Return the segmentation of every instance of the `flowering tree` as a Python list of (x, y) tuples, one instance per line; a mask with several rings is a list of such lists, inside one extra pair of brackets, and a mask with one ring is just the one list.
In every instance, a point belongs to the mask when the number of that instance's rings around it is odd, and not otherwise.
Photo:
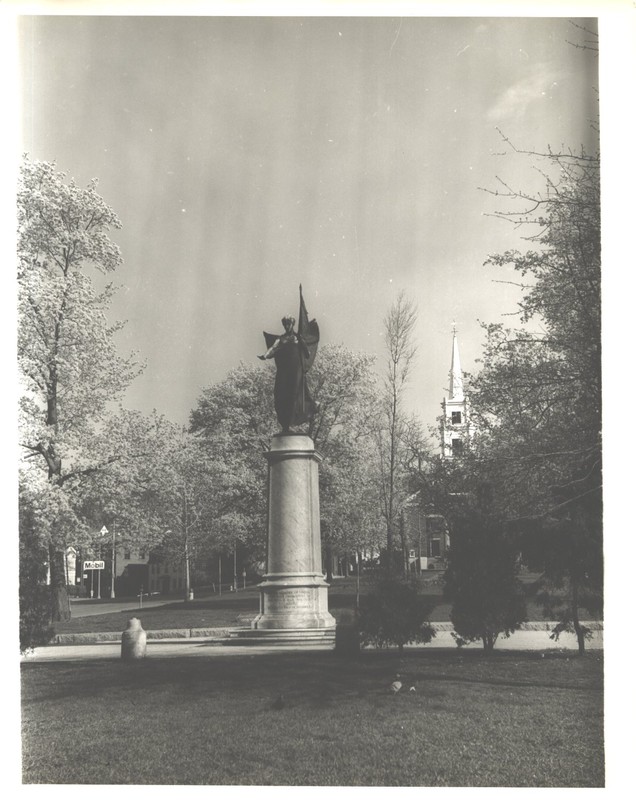
[(106, 276), (123, 262), (117, 245), (109, 238), (109, 230), (121, 227), (118, 218), (96, 191), (96, 180), (83, 190), (51, 164), (24, 158), (18, 188), (18, 295), (19, 309), (18, 354), (22, 393), (20, 404), (20, 442), (24, 457), (21, 467), (21, 484), (29, 488), (21, 496), (40, 511), (34, 516), (37, 531), (48, 552), (52, 600), (51, 613), (53, 620), (69, 617), (64, 566), (64, 548), (70, 537), (79, 537), (87, 526), (74, 505), (73, 490), (82, 478), (122, 457), (111, 439), (104, 448), (104, 437), (99, 435), (109, 415), (109, 403), (116, 401), (139, 370), (133, 358), (122, 359), (116, 350), (115, 335), (121, 325), (109, 323), (107, 315), (113, 293), (112, 283), (98, 290), (91, 276), (91, 270)]

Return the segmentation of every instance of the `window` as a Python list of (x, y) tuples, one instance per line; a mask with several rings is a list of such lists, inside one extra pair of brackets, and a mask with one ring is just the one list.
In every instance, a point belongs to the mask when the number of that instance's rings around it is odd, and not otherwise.
[(139, 551), (139, 558), (140, 560), (144, 560), (146, 556), (146, 553), (143, 549)]
[(453, 455), (461, 455), (463, 451), (463, 441), (457, 438), (453, 438), (451, 443)]
[(130, 549), (126, 549), (124, 552), (124, 560), (131, 560), (131, 551)]
[(434, 539), (430, 541), (430, 549), (431, 557), (439, 557), (441, 554), (440, 543), (440, 539)]
[(453, 425), (457, 424), (461, 424), (462, 420), (462, 413), (459, 411), (454, 411), (452, 412), (451, 413), (451, 420)]

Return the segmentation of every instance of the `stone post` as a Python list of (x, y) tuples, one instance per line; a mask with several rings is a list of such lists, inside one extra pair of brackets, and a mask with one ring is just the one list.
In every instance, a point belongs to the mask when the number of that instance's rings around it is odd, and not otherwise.
[(277, 434), (272, 439), (271, 448), (266, 454), (269, 465), (269, 502), (267, 572), (261, 585), (261, 612), (250, 624), (254, 631), (281, 631), (281, 639), (293, 631), (301, 637), (304, 630), (311, 639), (311, 632), (335, 636), (335, 620), (328, 610), (328, 585), (323, 577), (321, 554), (318, 467), (321, 458), (314, 449), (311, 438), (302, 434)]
[(127, 628), (122, 632), (121, 651), (121, 658), (124, 660), (134, 660), (146, 657), (146, 633), (142, 627), (139, 619), (134, 617), (129, 619)]

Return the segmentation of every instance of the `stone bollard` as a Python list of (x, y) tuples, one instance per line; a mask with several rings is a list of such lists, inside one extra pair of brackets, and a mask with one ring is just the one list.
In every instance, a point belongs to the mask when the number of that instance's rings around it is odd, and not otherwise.
[(134, 617), (129, 619), (127, 629), (122, 633), (121, 650), (121, 658), (124, 660), (132, 660), (146, 657), (146, 633), (142, 628), (140, 620)]

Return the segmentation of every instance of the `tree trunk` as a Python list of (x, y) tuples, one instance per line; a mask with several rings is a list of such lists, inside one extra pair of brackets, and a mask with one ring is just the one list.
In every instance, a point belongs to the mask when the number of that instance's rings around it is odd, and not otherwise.
[(400, 533), (402, 556), (402, 571), (404, 580), (408, 578), (408, 553), (405, 532), (404, 514), (401, 512), (400, 519)]
[(50, 594), (50, 601), (51, 621), (53, 622), (69, 620), (71, 618), (70, 605), (65, 578), (65, 554), (63, 550), (56, 549), (52, 544), (49, 547)]
[(578, 614), (578, 584), (575, 578), (570, 577), (571, 587), (571, 610), (573, 626), (576, 634), (578, 646), (578, 651), (579, 655), (583, 655), (585, 651), (585, 636), (581, 626)]
[(330, 584), (333, 580), (333, 574), (332, 565), (333, 557), (332, 548), (330, 544), (326, 544), (325, 547), (326, 573), (326, 579)]

